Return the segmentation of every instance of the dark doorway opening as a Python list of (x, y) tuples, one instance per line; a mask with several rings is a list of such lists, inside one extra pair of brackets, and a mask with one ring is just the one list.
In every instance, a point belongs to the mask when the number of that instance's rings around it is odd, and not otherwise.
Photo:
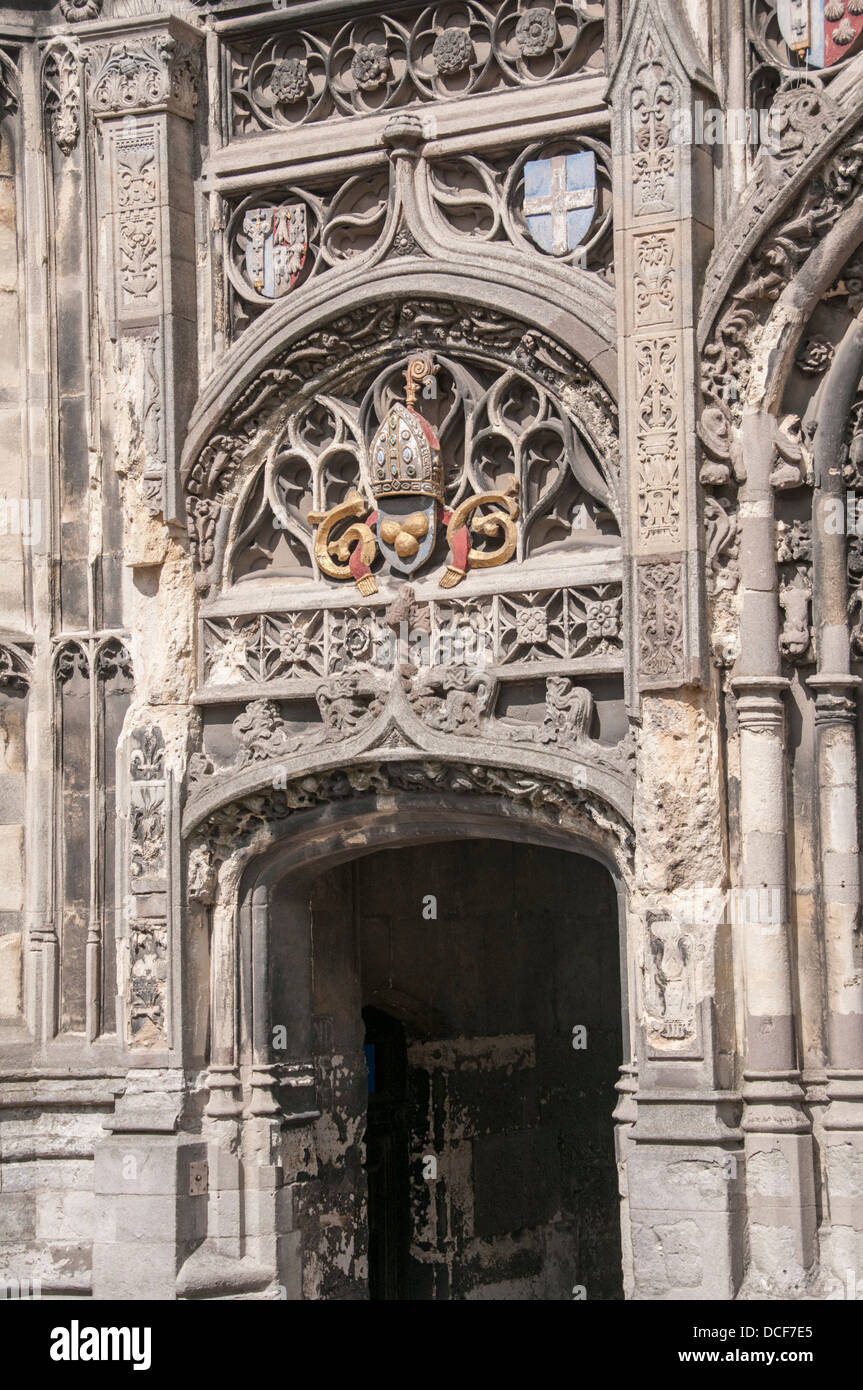
[(379, 1008), (367, 1007), (362, 1012), (365, 1029), (365, 1051), (369, 1090), (366, 1134), (369, 1294), (371, 1300), (397, 1300), (405, 1297), (405, 1281), (411, 1233), (409, 1194), (409, 1141), (406, 1111), (407, 1089), (407, 1047), (404, 1026)]
[(309, 1035), (318, 1109), (313, 1149), (300, 1151), (292, 1209), (303, 1252), (304, 1298), (433, 1301), (494, 1300), (571, 1300), (582, 1287), (591, 1301), (622, 1298), (619, 1198), (612, 1115), (622, 1055), (621, 960), (616, 889), (608, 870), (593, 860), (559, 848), (468, 834), (370, 852), (333, 866), (300, 889), (308, 904), (308, 938), (295, 928), (304, 911), (287, 879), (283, 902), (272, 896), (273, 1018), (297, 1018), (297, 983), (307, 971)]

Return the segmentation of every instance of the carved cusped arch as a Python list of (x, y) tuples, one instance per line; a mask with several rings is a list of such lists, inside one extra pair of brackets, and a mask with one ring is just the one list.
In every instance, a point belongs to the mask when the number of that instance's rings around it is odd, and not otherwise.
[[(544, 304), (522, 291), (514, 297), (474, 282), (470, 297), (457, 277), (424, 279), (413, 295), (388, 271), (383, 295), (372, 299), (359, 286), (340, 312), (312, 320), (304, 334), (295, 331), (281, 350), (270, 349), (265, 366), (255, 356), (245, 362), (218, 414), (204, 396), (191, 427), (184, 472), (190, 542), (202, 591), (221, 592), (263, 560), (263, 550), (249, 562), (241, 559), (243, 548), (260, 544), (261, 527), (272, 526), (266, 546), (274, 550), (282, 530), (282, 565), (296, 578), (315, 577), (309, 513), (333, 506), (356, 488), (371, 502), (367, 452), (373, 432), (399, 392), (399, 379), (412, 352), (432, 351), (439, 369), (434, 398), (419, 404), (439, 434), (450, 507), (470, 492), (495, 487), (503, 476), (515, 476), (522, 496), (517, 558), (563, 542), (568, 531), (575, 541), (619, 535), (620, 505), (617, 410), (609, 385), (610, 349), (574, 316), (557, 308), (557, 322), (543, 313)], [(283, 313), (276, 305), (264, 318)]]

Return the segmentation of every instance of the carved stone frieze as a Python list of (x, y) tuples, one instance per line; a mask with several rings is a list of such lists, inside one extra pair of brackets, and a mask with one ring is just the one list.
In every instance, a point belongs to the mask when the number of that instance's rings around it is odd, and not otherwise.
[(425, 618), (385, 619), (381, 607), (344, 608), (204, 618), (202, 670), (203, 688), (305, 681), (326, 674), (338, 674), (360, 666), (389, 670), (401, 659), (420, 665), (461, 659), (501, 667), (595, 657), (602, 660), (622, 656), (622, 595), (620, 582), (510, 595), (504, 593), (462, 601), (435, 599), (426, 606)]
[(467, 0), (456, 10), (442, 3), (387, 12), (337, 25), (286, 27), (262, 40), (258, 35), (235, 39), (230, 48), (232, 133), (238, 135), (415, 104), (518, 86), (537, 86), (581, 70), (598, 71), (602, 62), (603, 25), (600, 7), (557, 2), (553, 7), (524, 5), (517, 0)]

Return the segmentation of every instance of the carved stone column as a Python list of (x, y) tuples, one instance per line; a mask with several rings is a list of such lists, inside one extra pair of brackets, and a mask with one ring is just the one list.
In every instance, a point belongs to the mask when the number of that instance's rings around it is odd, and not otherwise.
[[(826, 993), (828, 1105), (824, 1121), (830, 1265), (843, 1284), (849, 1270), (860, 1270), (863, 1236), (860, 1228), (858, 1175), (863, 1159), (863, 943), (860, 926), (859, 774), (857, 752), (857, 695), (861, 678), (852, 674), (848, 612), (847, 536), (835, 523), (836, 514), (846, 514), (846, 482), (836, 460), (843, 457), (848, 418), (858, 390), (863, 357), (863, 321), (858, 314), (839, 345), (825, 385), (814, 445), (813, 605), (818, 672), (806, 681), (815, 698), (822, 915), (826, 973)], [(822, 1262), (828, 1263), (828, 1254), (822, 1247)]]
[(136, 392), (144, 455), (140, 492), (151, 512), (172, 520), (181, 520), (176, 478), (183, 433), (197, 392), (196, 304), (196, 265), (193, 204), (195, 145), (193, 130), (198, 97), (202, 34), (172, 18), (156, 28), (131, 24), (120, 25), (86, 50), (89, 115), (97, 123), (103, 175), (100, 204), (106, 263), (114, 269), (104, 287), (108, 332), (117, 345), (118, 391)]
[(740, 676), (733, 681), (740, 732), (742, 891), (747, 900), (767, 889), (777, 900), (779, 910), (742, 923), (746, 1028), (746, 1056), (744, 1076), (744, 1121), (753, 1293), (757, 1291), (759, 1276), (796, 1284), (815, 1259), (816, 1217), (811, 1123), (803, 1110), (797, 1042), (787, 887), (787, 813), (785, 715), (783, 700), (788, 681), (777, 676)]

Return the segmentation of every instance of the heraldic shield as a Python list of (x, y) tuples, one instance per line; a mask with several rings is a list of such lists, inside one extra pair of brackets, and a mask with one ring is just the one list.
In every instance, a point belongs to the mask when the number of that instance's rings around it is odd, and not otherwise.
[(596, 164), (593, 152), (584, 152), (525, 163), (523, 211), (530, 236), (542, 250), (555, 255), (563, 255), (579, 246), (586, 238), (594, 219), (596, 207)]
[(308, 248), (306, 208), (303, 203), (275, 207), (250, 209), (244, 216), (243, 230), (247, 239), (245, 254), (246, 273), (255, 290), (266, 298), (277, 299), (292, 289), (304, 267)]
[[(414, 408), (421, 383), (439, 370), (428, 352), (410, 357), (405, 373), (405, 403), (395, 402), (375, 432), (370, 448), (367, 480), (374, 499), (374, 508), (353, 488), (342, 502), (324, 512), (308, 512), (308, 519), (315, 528), (315, 559), (322, 574), (335, 580), (352, 579), (364, 597), (377, 592), (377, 583), (371, 567), (380, 558), (390, 570), (409, 576), (419, 569), (434, 551), (439, 525), (444, 525), (449, 549), (448, 563), (438, 582), (443, 589), (462, 583), (470, 568), (485, 568), (505, 563), (516, 550), (517, 482), (513, 475), (502, 480), (502, 489), (468, 496), (451, 512), (444, 502), (444, 472), (437, 435), (428, 421)], [(498, 547), (471, 548), (471, 533), (485, 541), (499, 537)], [(478, 515), (491, 506), (490, 514)]]
[(830, 67), (853, 52), (858, 52), (863, 31), (863, 13), (854, 0), (777, 0), (776, 9), (781, 34), (791, 50), (799, 55), (810, 68)]

